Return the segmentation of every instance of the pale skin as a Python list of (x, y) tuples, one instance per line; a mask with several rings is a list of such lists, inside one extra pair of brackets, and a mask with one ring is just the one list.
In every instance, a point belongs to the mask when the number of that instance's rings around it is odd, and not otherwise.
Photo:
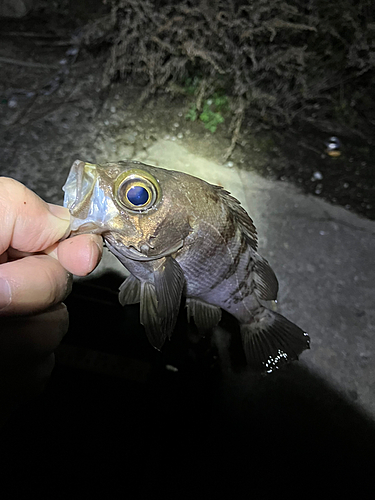
[(43, 388), (52, 370), (54, 363), (54, 352), (68, 329), (68, 314), (66, 306), (62, 303), (71, 290), (72, 275), (85, 276), (95, 269), (101, 258), (102, 252), (102, 238), (96, 235), (80, 235), (70, 239), (61, 240), (69, 234), (70, 226), (70, 215), (68, 210), (60, 206), (48, 204), (20, 183), (10, 178), (0, 177), (0, 392), (0, 424), (4, 421), (11, 411), (26, 399)]

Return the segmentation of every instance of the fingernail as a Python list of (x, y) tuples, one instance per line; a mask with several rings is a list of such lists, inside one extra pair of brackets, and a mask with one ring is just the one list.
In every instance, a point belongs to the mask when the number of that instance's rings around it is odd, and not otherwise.
[[(71, 273), (67, 273), (66, 289), (65, 296), (66, 297), (71, 293), (73, 285), (73, 276)], [(64, 303), (65, 309), (66, 307)]]
[(70, 222), (71, 216), (70, 218), (70, 213), (68, 209), (62, 206), (52, 204), (48, 204), (49, 207), (49, 211), (55, 216), (63, 220), (68, 221)]
[(69, 222), (68, 226), (66, 228), (65, 232), (61, 238), (60, 237), (60, 241), (62, 241), (67, 238), (68, 238), (71, 232), (71, 216), (69, 211), (67, 208), (57, 205), (52, 204), (48, 204), (48, 206), (50, 213), (54, 216), (59, 218), (61, 220), (65, 222), (63, 223)]
[(98, 243), (98, 241), (95, 241), (95, 243), (99, 251), (99, 256), (101, 256), (103, 252), (103, 244), (102, 242)]
[(66, 231), (62, 237), (61, 237), (59, 241), (62, 241), (66, 239), (70, 236), (71, 232), (72, 232), (71, 229), (70, 225), (69, 225)]
[(7, 307), (11, 302), (11, 289), (9, 284), (7, 280), (0, 278), (0, 310), (1, 310)]
[(98, 250), (98, 253), (95, 252), (94, 247), (92, 247), (91, 255), (90, 258), (90, 262), (89, 264), (91, 269), (94, 270), (97, 266), (100, 261), (100, 260), (102, 253), (103, 250), (102, 245), (100, 245), (97, 241), (93, 240), (92, 243), (94, 243)]

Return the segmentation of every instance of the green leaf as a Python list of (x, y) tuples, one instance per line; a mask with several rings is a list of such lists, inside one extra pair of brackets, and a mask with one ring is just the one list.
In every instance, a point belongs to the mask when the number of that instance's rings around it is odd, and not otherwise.
[(190, 108), (185, 116), (185, 117), (187, 120), (196, 121), (198, 114), (196, 109), (196, 105), (194, 104), (192, 104)]

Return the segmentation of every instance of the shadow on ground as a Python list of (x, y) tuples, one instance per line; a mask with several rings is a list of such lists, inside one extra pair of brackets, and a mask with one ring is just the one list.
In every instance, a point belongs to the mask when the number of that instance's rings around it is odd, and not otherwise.
[[(137, 306), (121, 308), (114, 293), (121, 280), (116, 274), (107, 274), (96, 280), (77, 283), (68, 301), (72, 327), (65, 338), (49, 388), (39, 399), (18, 411), (3, 429), (1, 447), (6, 463), (3, 468), (3, 488), (9, 480), (14, 498), (88, 498), (93, 496), (103, 498), (271, 498), (285, 493), (291, 498), (315, 494), (335, 498), (353, 488), (359, 497), (367, 498), (373, 487), (375, 427), (372, 421), (324, 381), (298, 363), (267, 377), (242, 373), (235, 328), (231, 345), (232, 356), (239, 368), (231, 376), (221, 373), (216, 349), (207, 338), (195, 343), (194, 332), (181, 313), (174, 337), (161, 354), (151, 348), (139, 323)], [(224, 318), (224, 328), (231, 328), (229, 318)]]

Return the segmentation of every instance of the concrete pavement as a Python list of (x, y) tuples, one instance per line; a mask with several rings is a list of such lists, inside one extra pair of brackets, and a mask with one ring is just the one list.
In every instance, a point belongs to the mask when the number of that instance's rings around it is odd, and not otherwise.
[[(334, 206), (313, 196), (303, 194), (293, 185), (277, 181), (270, 181), (254, 173), (233, 167), (229, 168), (195, 154), (182, 145), (170, 140), (159, 140), (147, 150), (148, 156), (135, 154), (133, 158), (165, 168), (182, 171), (223, 187), (239, 200), (252, 218), (258, 231), (259, 253), (269, 261), (279, 281), (278, 311), (309, 333), (311, 340), (311, 349), (302, 353), (300, 363), (317, 376), (326, 381), (350, 401), (375, 418), (375, 222), (360, 217), (338, 206)], [(106, 253), (101, 264), (94, 274), (99, 275), (110, 269), (125, 276), (126, 270), (111, 254)], [(233, 383), (245, 391), (252, 385), (247, 373), (238, 375)]]
[(148, 157), (141, 160), (167, 168), (183, 171), (224, 187), (239, 199), (254, 221), (259, 234), (259, 252), (268, 259), (279, 280), (279, 311), (307, 331), (311, 338), (311, 349), (303, 353), (300, 359), (309, 369), (327, 381), (368, 412), (375, 415), (375, 222), (364, 219), (340, 207), (331, 205), (315, 197), (303, 195), (292, 185), (280, 182), (269, 181), (251, 172), (223, 166), (198, 156), (172, 141), (160, 140), (148, 149)]

